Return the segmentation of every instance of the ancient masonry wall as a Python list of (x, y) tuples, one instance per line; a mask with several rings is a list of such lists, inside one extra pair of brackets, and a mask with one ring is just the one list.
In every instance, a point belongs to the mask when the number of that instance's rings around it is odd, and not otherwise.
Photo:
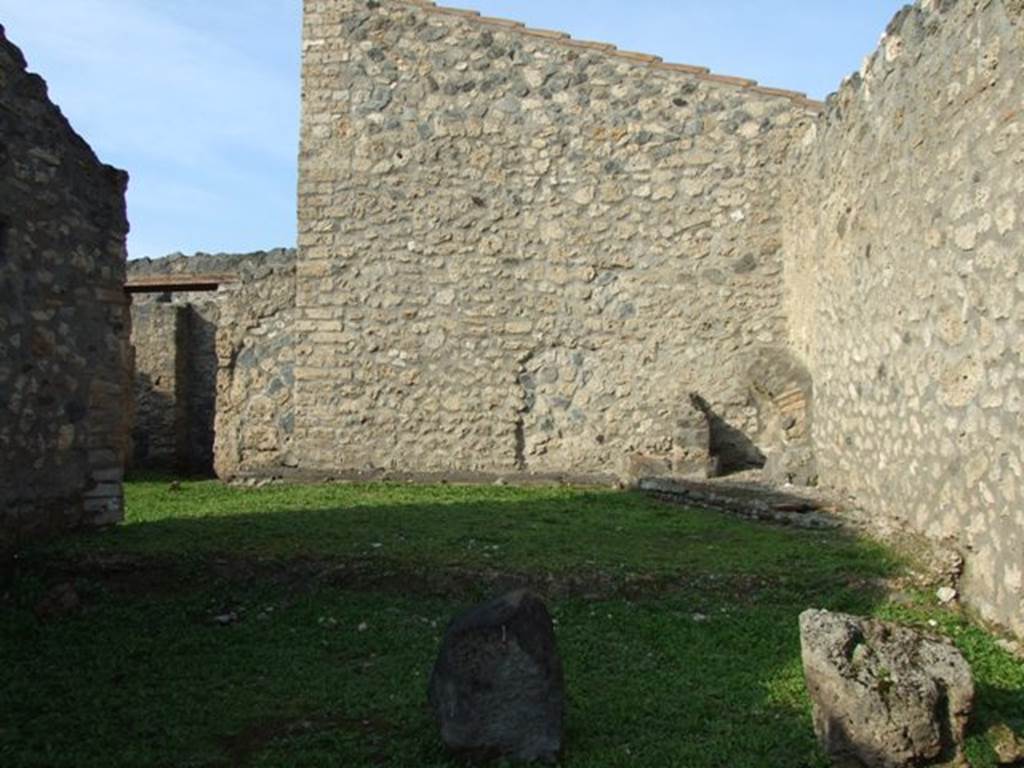
[[(694, 68), (456, 11), (400, 0), (306, 0), (297, 283), (294, 456), (302, 468), (321, 471), (387, 469), (593, 475), (703, 471), (708, 463), (708, 424), (733, 463), (759, 458), (761, 436), (803, 429), (803, 402), (788, 406), (800, 420), (773, 407), (768, 425), (752, 391), (751, 366), (757, 359), (785, 357), (779, 193), (785, 147), (816, 110), (805, 98)], [(804, 391), (798, 386), (764, 395), (799, 401)]]
[(131, 398), (128, 302), (124, 290), (127, 227), (124, 197), (127, 175), (101, 163), (48, 98), (44, 80), (27, 72), (25, 59), (0, 28), (0, 307), (0, 523), (0, 550), (28, 538), (79, 526), (109, 524), (122, 517), (122, 476)]
[(959, 549), (966, 557), (963, 585), (967, 599), (985, 617), (1024, 632), (1024, 357), (1020, 342), (1024, 329), (1024, 206), (1024, 7), (1019, 0), (961, 0), (957, 2), (923, 2), (896, 17), (879, 50), (830, 102), (824, 119), (797, 141), (789, 176), (785, 223), (787, 308), (793, 349), (809, 366), (815, 385), (814, 439), (822, 480), (847, 491), (876, 527), (915, 531)]
[(281, 250), (241, 255), (176, 255), (162, 259), (129, 261), (130, 277), (161, 275), (229, 275), (235, 278), (213, 293), (191, 292), (136, 296), (132, 307), (133, 325), (132, 342), (136, 350), (135, 390), (138, 414), (133, 432), (135, 466), (182, 470), (200, 474), (216, 471), (220, 477), (273, 473), (294, 462), (289, 451), (294, 422), (292, 403), (294, 350), (295, 250)]
[(189, 435), (192, 425), (200, 422), (189, 409), (187, 362), (189, 307), (160, 301), (133, 302), (132, 311), (132, 341), (135, 352), (135, 402), (130, 465), (134, 468), (166, 469), (180, 471), (190, 471), (191, 448)]

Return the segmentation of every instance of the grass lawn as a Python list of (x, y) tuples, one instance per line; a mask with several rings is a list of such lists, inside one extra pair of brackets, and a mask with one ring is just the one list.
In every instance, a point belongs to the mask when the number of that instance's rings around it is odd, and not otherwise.
[[(153, 480), (128, 484), (127, 523), (111, 531), (68, 538), (24, 553), (10, 591), (0, 597), (0, 766), (98, 766), (449, 766), (426, 704), (426, 682), (446, 623), (458, 611), (514, 586), (530, 585), (546, 598), (556, 620), (569, 691), (566, 766), (810, 768), (827, 765), (816, 749), (799, 659), (797, 617), (806, 607), (823, 607), (937, 625), (956, 640), (974, 667), (980, 691), (969, 756), (975, 768), (997, 765), (984, 732), (998, 722), (1024, 733), (1024, 667), (958, 614), (936, 608), (927, 594), (894, 603), (883, 588), (906, 567), (878, 545), (836, 533), (787, 529), (664, 504), (633, 493), (596, 489), (370, 485), (234, 489), (214, 483)], [(81, 598), (81, 609), (41, 620), (34, 611), (52, 585), (71, 581)]]

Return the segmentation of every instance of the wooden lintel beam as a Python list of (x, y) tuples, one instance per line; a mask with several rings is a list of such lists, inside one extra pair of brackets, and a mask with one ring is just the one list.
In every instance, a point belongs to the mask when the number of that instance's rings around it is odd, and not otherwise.
[(125, 284), (125, 291), (130, 294), (188, 292), (210, 292), (218, 290), (221, 285), (238, 282), (238, 275), (222, 274), (202, 274), (198, 275), (180, 274), (161, 274), (130, 277)]

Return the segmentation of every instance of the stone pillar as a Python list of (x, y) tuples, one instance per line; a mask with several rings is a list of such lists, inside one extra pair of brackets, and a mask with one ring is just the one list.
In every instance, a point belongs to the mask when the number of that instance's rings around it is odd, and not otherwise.
[(134, 384), (136, 417), (133, 432), (133, 466), (140, 468), (175, 470), (186, 469), (189, 455), (187, 350), (189, 325), (188, 306), (157, 301), (136, 304), (132, 310), (133, 334), (132, 339), (135, 350), (135, 371)]

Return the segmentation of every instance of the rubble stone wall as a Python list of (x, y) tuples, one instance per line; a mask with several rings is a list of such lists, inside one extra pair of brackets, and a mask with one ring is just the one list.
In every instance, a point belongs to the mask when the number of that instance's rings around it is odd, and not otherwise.
[(125, 212), (126, 174), (101, 163), (50, 100), (43, 79), (27, 71), (25, 59), (0, 28), (0, 307), (0, 515), (0, 550), (32, 537), (86, 525), (102, 525), (118, 521), (123, 515), (122, 477), (130, 417), (130, 361), (128, 300), (124, 292), (127, 223)]
[(793, 351), (807, 364), (814, 382), (814, 442), (822, 481), (845, 490), (877, 528), (918, 532), (965, 554), (963, 586), (967, 600), (985, 617), (1024, 633), (1024, 356), (1020, 341), (1024, 332), (1024, 7), (1019, 0), (960, 0), (956, 2), (923, 2), (900, 13), (862, 72), (844, 85), (819, 123), (796, 142), (786, 198), (786, 305)]
[[(795, 95), (599, 46), (405, 0), (306, 0), (297, 283), (294, 459), (309, 470), (385, 469), (591, 475), (704, 471), (708, 463), (708, 418), (722, 422), (731, 463), (764, 460), (758, 440), (776, 426), (763, 423), (747, 371), (765, 347), (785, 346), (779, 194), (785, 149), (795, 131), (803, 131), (815, 106)], [(693, 407), (696, 394), (708, 410)]]
[(132, 303), (132, 341), (135, 352), (135, 394), (131, 465), (135, 468), (178, 470), (188, 470), (188, 436), (190, 417), (186, 388), (188, 372), (186, 368), (188, 336), (188, 307), (159, 301)]
[[(129, 263), (131, 277), (176, 274), (234, 276), (216, 292), (184, 292), (136, 296), (133, 313), (137, 320), (132, 339), (139, 362), (136, 380), (140, 417), (150, 411), (163, 414), (159, 420), (136, 421), (135, 450), (137, 465), (146, 466), (147, 445), (175, 446), (171, 457), (165, 452), (157, 464), (198, 473), (216, 472), (222, 479), (248, 474), (270, 474), (294, 462), (289, 451), (294, 422), (292, 403), (294, 345), (295, 251), (281, 250), (240, 255), (175, 255), (165, 258), (136, 260)], [(147, 321), (151, 317), (177, 317), (177, 325)], [(147, 365), (159, 367), (161, 386)], [(171, 387), (172, 369), (178, 372)]]

